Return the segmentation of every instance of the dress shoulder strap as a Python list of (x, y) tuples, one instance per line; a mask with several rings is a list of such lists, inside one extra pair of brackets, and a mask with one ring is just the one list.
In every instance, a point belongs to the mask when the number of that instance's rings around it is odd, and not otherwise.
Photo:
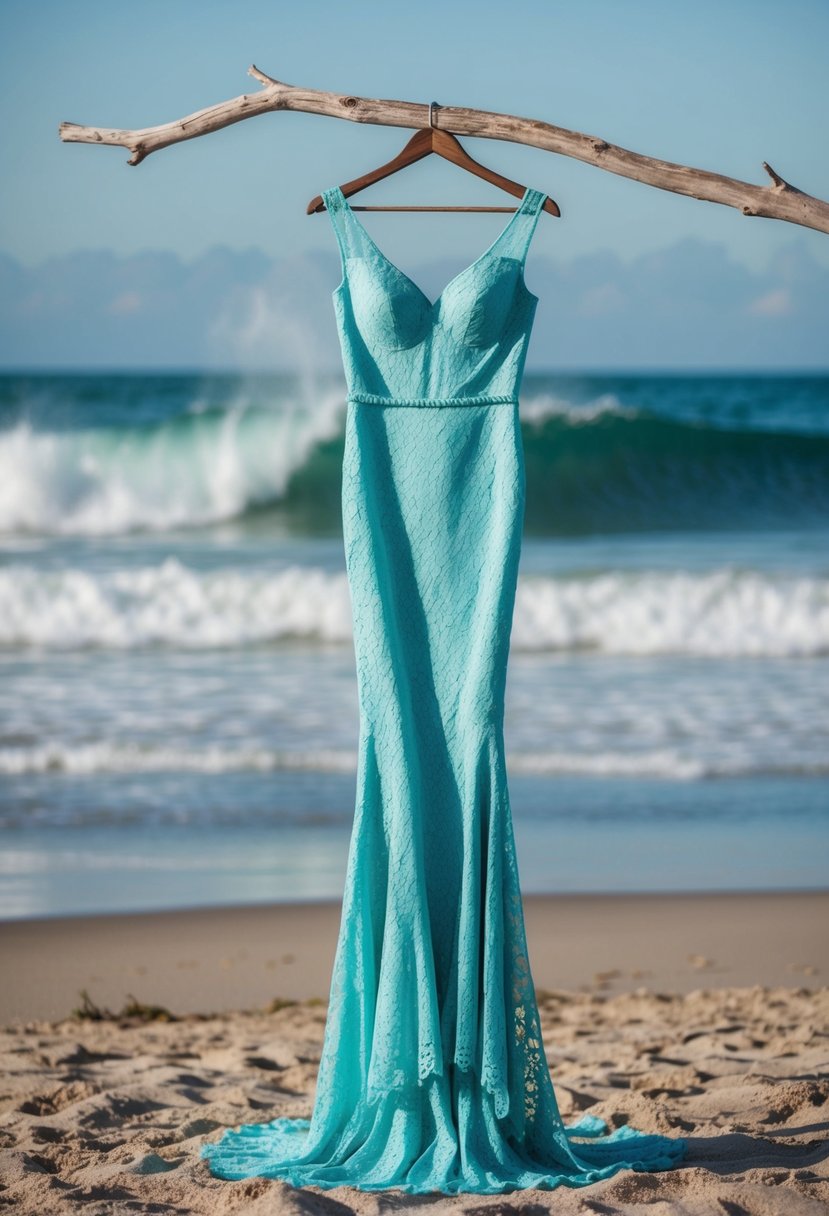
[(364, 234), (359, 225), (354, 222), (351, 210), (340, 188), (335, 186), (321, 192), (322, 197), (336, 236), (343, 259), (360, 255), (364, 250)]
[(513, 257), (523, 261), (526, 257), (544, 202), (547, 196), (543, 191), (530, 188), (499, 239), (497, 252), (503, 256)]

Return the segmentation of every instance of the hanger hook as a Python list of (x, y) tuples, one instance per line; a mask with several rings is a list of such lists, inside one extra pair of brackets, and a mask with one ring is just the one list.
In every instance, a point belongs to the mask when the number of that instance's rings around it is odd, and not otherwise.
[(434, 124), (432, 116), (433, 111), (433, 107), (439, 104), (435, 101), (431, 101), (429, 105), (429, 124), (430, 128), (434, 128)]

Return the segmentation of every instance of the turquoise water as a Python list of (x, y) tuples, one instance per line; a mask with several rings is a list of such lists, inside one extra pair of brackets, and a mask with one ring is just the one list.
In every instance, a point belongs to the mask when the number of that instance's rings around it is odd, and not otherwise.
[[(341, 892), (354, 792), (358, 707), (339, 520), (343, 390), (339, 381), (298, 382), (287, 376), (93, 375), (0, 376), (0, 916), (333, 897)], [(541, 376), (527, 373), (520, 400), (527, 475), (527, 513), (507, 690), (506, 744), (522, 881), (526, 891), (755, 889), (826, 886), (829, 749), (829, 377), (724, 375)]]

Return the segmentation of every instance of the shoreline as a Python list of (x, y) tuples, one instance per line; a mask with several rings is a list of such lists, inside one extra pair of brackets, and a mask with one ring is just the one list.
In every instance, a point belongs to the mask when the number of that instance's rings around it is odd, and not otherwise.
[[(341, 912), (341, 900), (330, 900), (17, 919), (0, 922), (0, 973), (11, 980), (0, 987), (0, 1022), (67, 1018), (81, 1003), (81, 990), (99, 1007), (119, 1010), (130, 995), (144, 1003), (160, 1005), (177, 1015), (265, 1008), (273, 999), (327, 1001)], [(785, 987), (815, 990), (826, 985), (829, 970), (829, 890), (524, 895), (524, 909), (530, 964), (536, 989), (616, 994), (640, 989), (683, 994), (706, 988)]]

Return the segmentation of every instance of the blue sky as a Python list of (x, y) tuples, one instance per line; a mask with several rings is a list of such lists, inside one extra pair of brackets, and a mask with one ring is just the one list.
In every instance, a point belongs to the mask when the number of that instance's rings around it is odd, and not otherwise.
[[(609, 139), (632, 149), (764, 184), (763, 158), (800, 189), (829, 198), (829, 72), (829, 5), (823, 0), (703, 0), (697, 4), (557, 0), (369, 2), (294, 4), (249, 0), (243, 5), (203, 0), (142, 0), (142, 4), (5, 0), (0, 64), (6, 121), (3, 132), (4, 198), (0, 247), (30, 265), (47, 255), (81, 248), (170, 249), (189, 259), (217, 242), (241, 249), (253, 244), (269, 252), (329, 246), (325, 217), (305, 215), (305, 203), (320, 189), (371, 168), (402, 147), (409, 132), (303, 114), (267, 115), (156, 154), (134, 169), (121, 149), (63, 145), (56, 134), (60, 120), (128, 127), (164, 122), (258, 86), (245, 73), (250, 62), (291, 83), (365, 95), (460, 104), (532, 116)], [(543, 230), (544, 250), (613, 249), (626, 260), (689, 234), (727, 241), (735, 257), (757, 269), (796, 231), (804, 232), (816, 257), (829, 266), (829, 237), (776, 222), (742, 217), (735, 210), (662, 192), (550, 153), (490, 140), (467, 139), (472, 155), (557, 197), (565, 217)], [(476, 253), (498, 219), (380, 214), (373, 218), (374, 231), (417, 262), (420, 251)], [(464, 201), (494, 199), (498, 192), (436, 157), (370, 191), (379, 200)]]
[[(7, 120), (2, 130), (3, 199), (0, 211), (0, 251), (27, 268), (75, 251), (109, 250), (121, 256), (162, 249), (192, 263), (217, 245), (269, 255), (332, 252), (333, 236), (324, 214), (308, 217), (304, 207), (315, 193), (376, 166), (400, 150), (412, 132), (295, 113), (263, 116), (155, 154), (138, 167), (128, 167), (125, 149), (62, 144), (56, 131), (61, 120), (126, 128), (157, 124), (260, 86), (246, 75), (249, 63), (293, 84), (367, 95), (467, 105), (540, 118), (653, 155), (766, 185), (764, 158), (794, 186), (829, 199), (829, 72), (829, 4), (822, 0), (673, 3), (538, 0), (383, 3), (370, 0), (306, 5), (249, 0), (242, 6), (208, 0), (126, 3), (6, 0), (0, 11), (0, 72)], [(829, 270), (828, 236), (645, 186), (564, 157), (499, 141), (463, 138), (470, 154), (520, 182), (543, 189), (559, 201), (563, 219), (542, 221), (531, 252), (527, 278), (532, 288), (532, 260), (612, 255), (626, 264), (690, 238), (721, 244), (729, 259), (758, 274), (795, 240), (802, 258)], [(402, 268), (416, 275), (420, 263), (445, 258), (445, 280), (487, 247), (504, 217), (376, 213), (365, 220), (380, 245)], [(364, 193), (367, 201), (510, 202), (506, 196), (435, 156)]]

